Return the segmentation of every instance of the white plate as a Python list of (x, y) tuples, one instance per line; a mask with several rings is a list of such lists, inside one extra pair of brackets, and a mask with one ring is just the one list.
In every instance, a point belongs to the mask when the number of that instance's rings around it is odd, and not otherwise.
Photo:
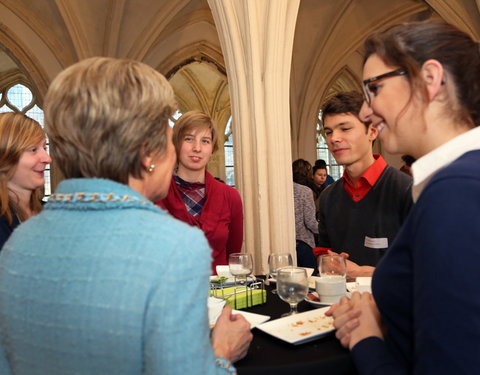
[(233, 310), (234, 315), (235, 314), (239, 314), (245, 317), (245, 318), (251, 325), (251, 329), (269, 320), (272, 317), (265, 315), (257, 314), (239, 310)]
[(335, 330), (333, 323), (333, 318), (324, 316), (324, 314), (330, 307), (324, 307), (322, 308), (313, 310), (289, 316), (258, 325), (257, 328), (275, 337), (292, 344), (296, 345), (312, 341), (326, 335)]
[[(209, 322), (210, 328), (213, 328), (225, 305), (226, 302), (227, 301), (212, 297), (208, 297), (208, 312)], [(245, 318), (251, 325), (251, 329), (255, 327), (259, 324), (263, 323), (269, 320), (270, 316), (258, 314), (237, 310), (232, 310), (232, 314), (239, 314), (245, 317)]]
[[(323, 307), (332, 305), (334, 303), (328, 302), (323, 302), (317, 301), (310, 299), (308, 293), (307, 296), (303, 299), (307, 302), (316, 307)], [(311, 292), (311, 294), (314, 294), (317, 298), (318, 296), (317, 292)]]

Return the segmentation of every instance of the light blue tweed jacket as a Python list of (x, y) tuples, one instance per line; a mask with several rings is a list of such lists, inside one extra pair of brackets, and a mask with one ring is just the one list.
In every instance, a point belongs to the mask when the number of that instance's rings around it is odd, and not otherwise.
[(56, 193), (40, 214), (30, 219), (15, 230), (0, 254), (0, 374), (30, 375), (185, 374), (213, 374), (226, 372), (215, 365), (210, 343), (206, 304), (211, 261), (210, 248), (201, 231), (174, 219), (127, 186), (104, 179), (74, 179), (61, 182)]

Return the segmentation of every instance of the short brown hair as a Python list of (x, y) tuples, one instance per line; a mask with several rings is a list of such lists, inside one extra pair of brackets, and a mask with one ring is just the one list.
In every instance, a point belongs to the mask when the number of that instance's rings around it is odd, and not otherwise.
[(176, 108), (172, 87), (161, 74), (145, 64), (132, 60), (101, 57), (94, 57), (79, 62), (62, 71), (52, 82), (45, 98), (45, 117), (47, 133), (50, 139), (52, 155), (66, 178), (91, 177), (100, 177), (127, 184), (129, 176), (140, 178), (145, 168), (142, 164), (142, 159), (147, 155), (154, 153), (160, 154), (166, 149), (168, 120)]
[[(13, 175), (17, 165), (23, 152), (41, 142), (45, 139), (45, 134), (39, 123), (23, 114), (19, 113), (8, 112), (0, 114), (0, 215), (5, 217), (10, 224), (12, 223), (12, 216), (11, 209), (13, 207), (22, 220), (27, 218), (18, 205), (12, 201), (8, 188), (8, 181)], [(40, 200), (42, 192), (42, 187), (38, 187), (31, 196), (30, 209), (34, 212), (39, 212), (41, 208)]]
[(200, 111), (189, 111), (182, 115), (177, 121), (173, 129), (173, 138), (172, 138), (178, 157), (182, 145), (183, 139), (186, 134), (193, 129), (208, 129), (211, 131), (213, 150), (214, 153), (218, 148), (218, 133), (214, 122), (211, 117), (204, 113)]
[(361, 121), (359, 115), (364, 101), (364, 97), (361, 93), (354, 91), (349, 91), (347, 92), (342, 92), (338, 93), (332, 97), (323, 105), (322, 110), (322, 116), (323, 120), (327, 115), (346, 114), (351, 114), (358, 118), (363, 124), (368, 128), (369, 123)]

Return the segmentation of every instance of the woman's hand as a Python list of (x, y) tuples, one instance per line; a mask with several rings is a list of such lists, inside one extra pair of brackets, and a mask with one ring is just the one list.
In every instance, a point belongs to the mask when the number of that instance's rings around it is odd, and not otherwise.
[(358, 314), (358, 323), (356, 327), (350, 331), (349, 349), (352, 349), (355, 344), (368, 337), (376, 336), (383, 339), (384, 336), (382, 330), (381, 319), (379, 311), (372, 295), (367, 292), (362, 293), (354, 292), (350, 302), (352, 305), (352, 315)]
[(336, 329), (336, 337), (344, 347), (349, 348), (351, 337), (351, 333), (359, 324), (358, 318), (360, 314), (360, 310), (354, 310), (353, 305), (351, 301), (348, 297), (342, 297), (339, 303), (333, 305), (325, 314), (325, 315), (334, 317), (334, 325)]
[(250, 324), (242, 315), (232, 314), (232, 310), (230, 306), (226, 305), (218, 319), (212, 333), (211, 339), (213, 351), (216, 356), (223, 357), (229, 360), (233, 363), (243, 358), (247, 354), (249, 346), (253, 336), (250, 330)]
[(370, 293), (362, 293), (354, 292), (351, 298), (343, 297), (338, 304), (334, 304), (325, 314), (334, 318), (334, 325), (336, 329), (336, 336), (344, 347), (351, 349), (357, 343), (365, 338), (373, 336), (383, 338), (380, 315), (373, 297)]

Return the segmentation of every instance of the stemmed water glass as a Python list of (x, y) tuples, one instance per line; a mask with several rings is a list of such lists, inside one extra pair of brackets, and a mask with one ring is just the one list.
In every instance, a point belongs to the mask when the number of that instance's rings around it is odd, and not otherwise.
[[(270, 277), (276, 279), (277, 272), (280, 268), (290, 266), (294, 265), (293, 264), (293, 260), (291, 254), (287, 253), (271, 253), (273, 254), (269, 254), (268, 260), (269, 270)], [(275, 289), (271, 291), (273, 292), (271, 293), (276, 294), (277, 290)]]
[(282, 300), (290, 304), (290, 311), (282, 316), (292, 315), (297, 313), (297, 304), (306, 297), (308, 290), (308, 279), (306, 271), (304, 268), (294, 267), (285, 267), (278, 270), (277, 275), (277, 294)]
[(242, 285), (246, 282), (248, 277), (253, 271), (253, 260), (251, 254), (243, 253), (233, 253), (229, 255), (229, 266), (230, 272), (235, 278), (235, 285), (237, 282), (237, 278)]

